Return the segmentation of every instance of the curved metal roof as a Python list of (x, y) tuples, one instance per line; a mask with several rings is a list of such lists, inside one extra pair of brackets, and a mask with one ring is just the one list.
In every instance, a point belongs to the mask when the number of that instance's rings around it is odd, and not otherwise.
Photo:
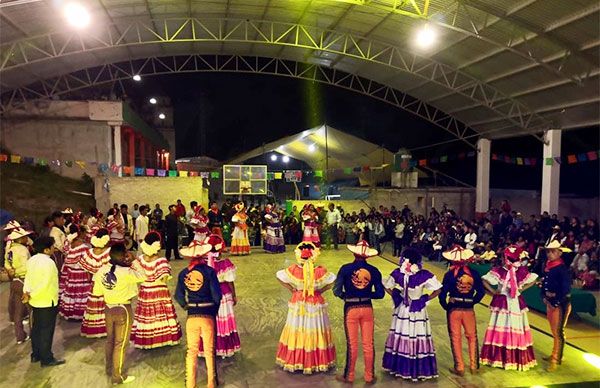
[[(453, 131), (457, 137), (478, 135), (495, 138), (537, 133), (548, 128), (574, 128), (600, 124), (600, 86), (599, 32), (600, 2), (593, 0), (286, 0), (141, 0), (89, 0), (83, 2), (92, 13), (92, 25), (79, 32), (67, 26), (54, 2), (49, 0), (13, 0), (0, 3), (0, 84), (3, 94), (3, 105), (21, 99), (64, 93), (93, 84), (95, 73), (85, 70), (105, 66), (112, 80), (137, 73), (154, 74), (179, 71), (176, 59), (195, 54), (200, 58), (209, 55), (277, 59), (278, 63), (305, 64), (323, 72), (336, 71), (382, 86), (387, 98), (388, 90), (398, 91), (403, 100), (393, 104), (403, 109), (418, 104), (417, 114), (435, 123), (438, 113), (463, 126)], [(427, 22), (439, 33), (437, 45), (423, 52), (413, 45), (415, 31)], [(171, 58), (174, 65), (161, 72), (148, 67), (143, 58)], [(220, 71), (240, 71), (229, 68)]]

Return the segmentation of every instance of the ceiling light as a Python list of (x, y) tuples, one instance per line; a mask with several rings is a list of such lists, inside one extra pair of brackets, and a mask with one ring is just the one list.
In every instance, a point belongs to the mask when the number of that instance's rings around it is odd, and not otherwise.
[(314, 152), (316, 149), (316, 148), (315, 144), (310, 144), (308, 147), (308, 151), (310, 152)]
[(277, 161), (278, 157), (276, 156), (278, 155), (272, 154), (270, 158), (272, 162), (273, 161)]
[(287, 156), (283, 156), (282, 160), (284, 163), (288, 163), (290, 160), (289, 156), (285, 155)]
[(88, 11), (85, 7), (80, 4), (76, 3), (68, 3), (64, 8), (64, 14), (69, 24), (78, 29), (84, 28), (89, 25), (91, 17)]
[(149, 102), (154, 105), (155, 104), (157, 104), (157, 99), (153, 97), (149, 99)]
[(416, 44), (420, 47), (425, 49), (430, 47), (434, 44), (437, 39), (437, 33), (430, 25), (426, 24), (421, 27), (417, 33), (416, 38)]
[(133, 80), (137, 82), (141, 81), (141, 76), (138, 74), (137, 74), (133, 76)]
[(164, 120), (166, 117), (167, 116), (163, 113), (161, 113), (158, 115), (159, 119)]

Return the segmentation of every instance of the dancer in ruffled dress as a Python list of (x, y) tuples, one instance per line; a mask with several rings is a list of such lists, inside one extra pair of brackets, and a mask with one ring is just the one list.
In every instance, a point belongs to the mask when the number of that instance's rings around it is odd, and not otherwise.
[(292, 293), (288, 306), (288, 312), (286, 322), (280, 337), (276, 357), (276, 363), (286, 371), (291, 372), (301, 371), (305, 374), (311, 374), (315, 372), (326, 372), (336, 364), (336, 351), (327, 310), (327, 304), (322, 294), (333, 286), (336, 276), (324, 267), (314, 265), (320, 250), (311, 242), (302, 242), (296, 247), (295, 252), (297, 263), (277, 272), (277, 280)]
[(533, 349), (533, 340), (528, 320), (526, 302), (521, 294), (526, 289), (534, 285), (538, 275), (530, 272), (525, 266), (521, 266), (521, 261), (527, 257), (526, 251), (515, 245), (510, 245), (504, 251), (503, 265), (495, 267), (482, 277), (486, 289), (493, 294), (490, 306), (491, 314), (480, 355), (481, 364), (511, 370), (525, 371), (537, 365)]
[(432, 273), (422, 268), (422, 258), (419, 252), (411, 248), (407, 248), (401, 255), (400, 264), (384, 282), (385, 290), (392, 296), (395, 308), (389, 333), (386, 342), (382, 368), (397, 377), (414, 381), (425, 380), (438, 377), (436, 356), (429, 319), (426, 306), (428, 301), (438, 297), (441, 291), (442, 285)]
[(193, 240), (203, 242), (207, 237), (210, 233), (208, 226), (209, 220), (205, 213), (205, 209), (200, 205), (197, 205), (194, 210), (194, 215), (190, 221), (190, 225), (194, 231), (194, 235)]
[(140, 246), (142, 254), (136, 259), (146, 279), (141, 285), (134, 315), (131, 336), (131, 340), (136, 348), (149, 349), (180, 344), (182, 332), (166, 282), (172, 278), (170, 264), (165, 258), (158, 255), (161, 248), (161, 236), (154, 231), (147, 234)]
[[(230, 357), (240, 350), (240, 339), (238, 334), (236, 321), (234, 313), (234, 307), (237, 303), (234, 283), (236, 276), (236, 267), (230, 260), (221, 256), (221, 253), (225, 246), (224, 241), (218, 234), (213, 234), (204, 242), (211, 246), (211, 251), (206, 255), (208, 265), (214, 269), (217, 275), (222, 293), (222, 297), (216, 320), (217, 331), (216, 344), (216, 355), (223, 358)], [(203, 343), (200, 342), (199, 357), (204, 357)]]
[(278, 213), (276, 212), (271, 204), (267, 204), (265, 208), (264, 223), (266, 234), (264, 242), (264, 250), (269, 253), (280, 253), (285, 252), (285, 244), (281, 221)]
[(309, 204), (304, 206), (301, 216), (304, 223), (303, 242), (310, 242), (314, 244), (317, 248), (320, 247), (320, 240), (318, 226), (319, 228), (318, 219), (319, 219), (318, 214), (315, 208), (312, 204)]
[[(81, 335), (88, 338), (98, 338), (106, 336), (105, 311), (105, 304), (103, 296), (94, 295), (92, 291), (88, 298), (81, 328)], [(110, 248), (108, 245), (110, 241), (110, 236), (107, 229), (101, 227), (91, 239), (91, 247), (82, 255), (80, 264), (84, 270), (93, 275), (103, 266), (110, 261)]]
[(59, 299), (59, 314), (64, 318), (70, 320), (82, 320), (86, 309), (88, 298), (92, 288), (92, 279), (89, 272), (84, 269), (81, 264), (82, 259), (90, 247), (85, 242), (85, 230), (74, 224), (70, 224), (69, 231), (65, 248), (66, 255), (61, 274), (63, 284)]
[(238, 202), (234, 207), (236, 211), (231, 220), (235, 227), (232, 234), (231, 247), (231, 255), (246, 255), (250, 254), (250, 245), (248, 237), (248, 228), (247, 223), (248, 217), (245, 211), (245, 207), (243, 202)]

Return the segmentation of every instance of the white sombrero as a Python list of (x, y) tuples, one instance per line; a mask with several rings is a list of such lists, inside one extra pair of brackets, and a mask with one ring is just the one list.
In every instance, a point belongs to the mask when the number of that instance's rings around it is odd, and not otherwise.
[(188, 246), (184, 247), (179, 250), (180, 255), (189, 258), (196, 258), (201, 257), (205, 255), (211, 251), (212, 247), (210, 244), (206, 244), (202, 242), (195, 240)]
[(8, 230), (12, 230), (18, 228), (22, 227), (21, 226), (18, 221), (14, 220), (10, 220), (6, 225), (3, 230), (8, 231)]
[(15, 228), (17, 229), (13, 229), (11, 233), (6, 238), (7, 241), (14, 241), (22, 237), (28, 236), (29, 235), (33, 233), (31, 232), (21, 228)]
[(67, 215), (72, 215), (74, 213), (72, 209), (73, 208), (66, 208), (60, 213)]
[(551, 249), (558, 249), (565, 253), (572, 252), (572, 250), (566, 247), (562, 246), (562, 244), (557, 240), (552, 240), (550, 243), (545, 246), (545, 247), (546, 250)]
[(469, 260), (473, 258), (474, 254), (473, 250), (463, 248), (459, 245), (454, 245), (451, 250), (442, 253), (442, 256), (448, 260), (457, 262)]
[(370, 247), (367, 241), (363, 240), (354, 245), (347, 245), (347, 248), (352, 252), (357, 255), (364, 257), (371, 257), (379, 255), (377, 250)]

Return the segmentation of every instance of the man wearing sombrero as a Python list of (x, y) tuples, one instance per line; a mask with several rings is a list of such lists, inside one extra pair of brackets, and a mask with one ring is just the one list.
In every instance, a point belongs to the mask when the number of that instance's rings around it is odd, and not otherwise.
[(218, 385), (217, 373), (215, 365), (215, 349), (216, 327), (215, 319), (221, 302), (222, 294), (216, 272), (206, 264), (206, 255), (211, 251), (212, 246), (196, 240), (186, 247), (180, 248), (180, 254), (184, 257), (191, 259), (189, 265), (180, 272), (175, 293), (175, 300), (188, 312), (186, 327), (187, 350), (186, 357), (186, 388), (194, 388), (196, 384), (198, 357), (198, 351), (201, 340), (203, 344), (207, 373), (207, 388), (213, 388)]
[(558, 365), (562, 363), (563, 352), (565, 341), (565, 327), (571, 311), (571, 304), (570, 300), (571, 284), (569, 271), (561, 257), (562, 252), (571, 252), (570, 249), (562, 246), (559, 241), (554, 240), (545, 246), (547, 254), (547, 259), (543, 274), (542, 283), (542, 297), (547, 309), (547, 318), (549, 322), (554, 341), (553, 349), (551, 355), (542, 359), (551, 362), (546, 371), (552, 372), (556, 370)]
[(17, 344), (21, 344), (29, 338), (24, 329), (23, 320), (28, 316), (29, 312), (27, 305), (22, 302), (23, 292), (23, 284), (27, 269), (27, 262), (30, 257), (30, 253), (27, 245), (31, 245), (31, 241), (28, 236), (32, 233), (19, 227), (11, 228), (11, 232), (6, 239), (10, 244), (6, 252), (4, 265), (8, 273), (11, 280), (8, 308), (10, 322), (14, 324), (15, 334)]
[(370, 248), (368, 243), (364, 240), (355, 245), (347, 245), (348, 249), (354, 254), (354, 262), (343, 265), (339, 270), (333, 290), (334, 295), (344, 300), (344, 325), (346, 334), (347, 350), (346, 363), (343, 374), (336, 377), (339, 382), (353, 383), (355, 376), (355, 366), (358, 354), (358, 342), (359, 328), (361, 334), (365, 366), (364, 379), (367, 384), (374, 384), (376, 380), (374, 373), (374, 348), (373, 344), (374, 322), (372, 299), (382, 299), (385, 294), (380, 271), (375, 267), (367, 263), (365, 259), (378, 255), (377, 250)]
[(439, 297), (440, 304), (447, 313), (447, 321), (451, 344), (451, 348), (454, 360), (454, 367), (450, 369), (450, 372), (459, 376), (463, 376), (465, 372), (465, 366), (462, 353), (462, 327), (467, 338), (471, 373), (476, 374), (479, 368), (479, 362), (476, 318), (474, 310), (474, 305), (480, 302), (485, 294), (483, 283), (477, 271), (473, 271), (467, 266), (474, 258), (473, 250), (465, 249), (456, 244), (452, 249), (441, 254), (451, 263), (449, 270), (445, 275), (442, 282), (443, 287)]

